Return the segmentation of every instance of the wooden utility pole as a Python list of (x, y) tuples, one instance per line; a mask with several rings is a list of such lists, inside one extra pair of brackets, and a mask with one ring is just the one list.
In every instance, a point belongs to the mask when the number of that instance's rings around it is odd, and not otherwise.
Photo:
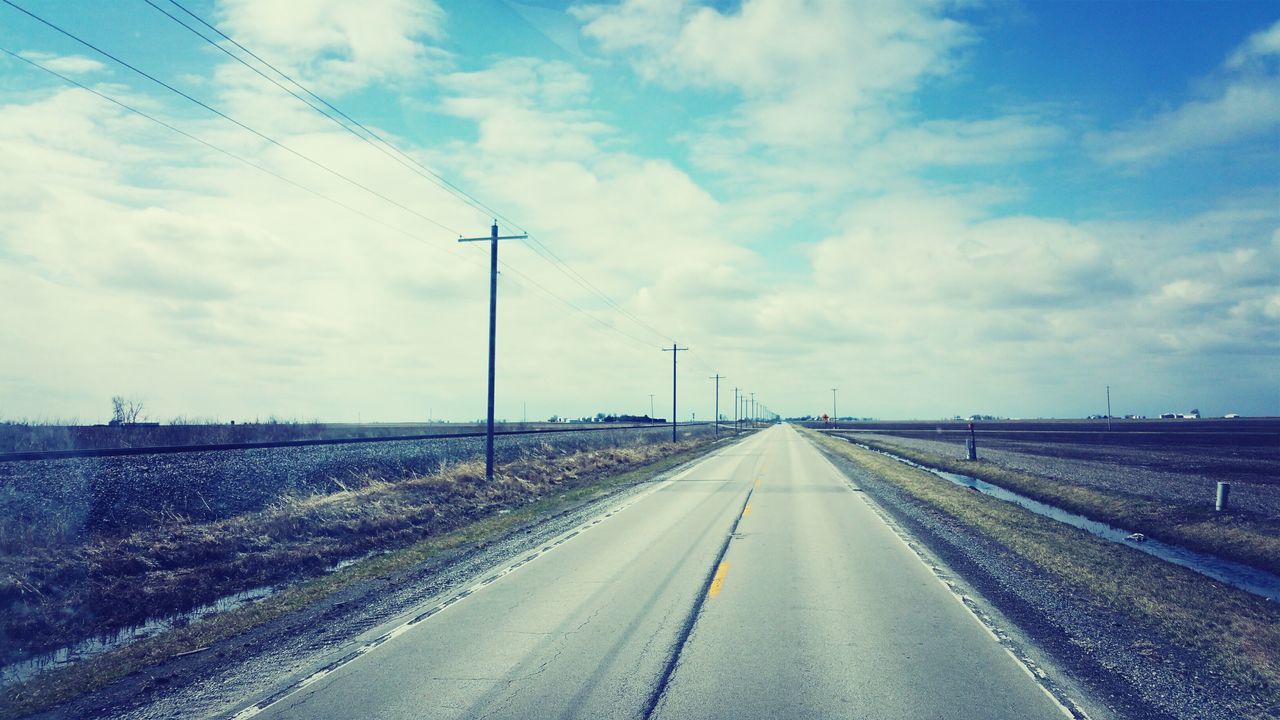
[(527, 239), (528, 235), (499, 236), (496, 219), (491, 228), (490, 237), (459, 238), (457, 242), (475, 242), (487, 240), (491, 242), (491, 259), (488, 371), (488, 404), (486, 446), (486, 480), (491, 481), (493, 477), (494, 453), (495, 378), (497, 277), (498, 273), (498, 240)]
[(677, 410), (677, 377), (676, 373), (678, 352), (688, 350), (688, 348), (681, 348), (674, 342), (672, 348), (666, 349), (664, 347), (663, 352), (673, 352), (673, 374), (672, 423), (672, 442), (677, 442), (677, 427), (678, 423)]
[(715, 382), (715, 433), (718, 437), (719, 427), (719, 413), (718, 409), (719, 395), (719, 381), (724, 377), (717, 373), (713, 378)]
[(832, 421), (834, 429), (838, 429), (837, 397), (836, 395), (838, 388), (832, 388), (833, 398), (833, 406)]

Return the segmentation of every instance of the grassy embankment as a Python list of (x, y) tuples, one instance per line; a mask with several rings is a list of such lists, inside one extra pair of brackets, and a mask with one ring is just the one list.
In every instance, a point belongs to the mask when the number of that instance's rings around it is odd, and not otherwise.
[[(432, 475), (391, 482), (378, 481), (332, 494), (285, 498), (266, 510), (212, 523), (192, 524), (178, 518), (167, 526), (37, 557), (5, 559), (0, 578), (0, 597), (8, 611), (3, 630), (8, 639), (27, 638), (51, 646), (137, 623), (145, 617), (184, 610), (249, 587), (290, 582), (295, 583), (263, 600), (40, 676), (0, 692), (0, 717), (18, 717), (70, 699), (179, 654), (198, 650), (304, 607), (350, 586), (410, 569), (442, 553), (492, 539), (528, 523), (644, 480), (702, 455), (712, 447), (708, 439), (561, 454), (547, 453), (498, 467), (494, 483), (485, 483), (483, 463), (462, 463)], [(386, 550), (336, 572), (324, 573), (336, 562)]]
[[(1143, 626), (1161, 627), (1172, 647), (1157, 647), (1146, 637), (1135, 641), (1134, 651), (1185, 660), (1187, 650), (1206, 661), (1205, 682), (1222, 679), (1237, 690), (1233, 710), (1242, 718), (1280, 717), (1280, 607), (1250, 594), (1221, 585), (1195, 573), (988, 496), (968, 490), (916, 468), (813, 431), (803, 431), (819, 445), (846, 458), (928, 506), (999, 543), (1010, 552), (1054, 574), (1072, 588), (1073, 595), (1107, 611), (1137, 619)], [(967, 463), (962, 471), (973, 476), (972, 463)]]
[(1275, 573), (1280, 573), (1280, 522), (1254, 517), (1239, 511), (1217, 513), (1210, 502), (1189, 505), (1130, 495), (1067, 483), (1004, 467), (980, 460), (975, 462), (942, 454), (917, 450), (858, 436), (858, 442), (937, 469), (978, 478), (1038, 500), (1115, 526), (1137, 531), (1169, 543), (1243, 563)]

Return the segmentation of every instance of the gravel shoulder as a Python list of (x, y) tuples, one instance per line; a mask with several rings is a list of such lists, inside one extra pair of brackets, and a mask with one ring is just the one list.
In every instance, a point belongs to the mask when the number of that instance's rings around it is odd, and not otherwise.
[[(1242, 688), (1220, 680), (1212, 663), (1169, 636), (1160, 624), (1147, 621), (1137, 612), (1121, 612), (1093, 591), (1023, 556), (995, 537), (921, 499), (842, 454), (815, 442), (821, 451), (878, 505), (892, 522), (903, 530), (925, 558), (936, 558), (942, 574), (953, 573), (975, 593), (974, 603), (981, 614), (984, 606), (991, 616), (1004, 619), (1005, 642), (1017, 654), (1040, 658), (1069, 697), (1076, 682), (1081, 693), (1074, 696), (1080, 715), (1095, 718), (1197, 720), (1280, 717), (1280, 702), (1274, 688)], [(1024, 531), (1036, 535), (1044, 531), (1029, 524)], [(1119, 569), (1099, 568), (1100, 573), (1117, 573)]]

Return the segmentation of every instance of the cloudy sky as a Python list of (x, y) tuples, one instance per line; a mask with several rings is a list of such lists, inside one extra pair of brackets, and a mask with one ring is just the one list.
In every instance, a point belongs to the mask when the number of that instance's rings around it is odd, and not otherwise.
[[(0, 127), (0, 418), (106, 420), (113, 393), (143, 397), (151, 418), (476, 419), (485, 413), (488, 246), (455, 242), (459, 235), (485, 235), (495, 212), (504, 233), (529, 232), (533, 240), (503, 242), (498, 335), (498, 416), (512, 419), (617, 412), (670, 414), (671, 342), (679, 342), (681, 418), (712, 416), (713, 374), (722, 373), (722, 413), (738, 385), (784, 415), (829, 411), (836, 386), (842, 415), (930, 418), (974, 413), (1061, 418), (1103, 412), (1109, 383), (1116, 414), (1188, 410), (1280, 415), (1280, 7), (1273, 2), (849, 2), (845, 0), (636, 0), (580, 4), (543, 0), (181, 0), (6, 0), (1, 6)], [(333, 122), (286, 91), (311, 99), (199, 22), (203, 19), (395, 147)], [(116, 61), (18, 10), (14, 4), (112, 55)]]

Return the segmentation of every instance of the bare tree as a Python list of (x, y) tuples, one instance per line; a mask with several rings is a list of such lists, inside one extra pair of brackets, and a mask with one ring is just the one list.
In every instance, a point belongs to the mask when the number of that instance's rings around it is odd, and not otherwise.
[(111, 425), (117, 425), (132, 424), (138, 422), (144, 409), (144, 403), (142, 399), (136, 396), (129, 398), (118, 395), (111, 397), (112, 407), (112, 414)]

